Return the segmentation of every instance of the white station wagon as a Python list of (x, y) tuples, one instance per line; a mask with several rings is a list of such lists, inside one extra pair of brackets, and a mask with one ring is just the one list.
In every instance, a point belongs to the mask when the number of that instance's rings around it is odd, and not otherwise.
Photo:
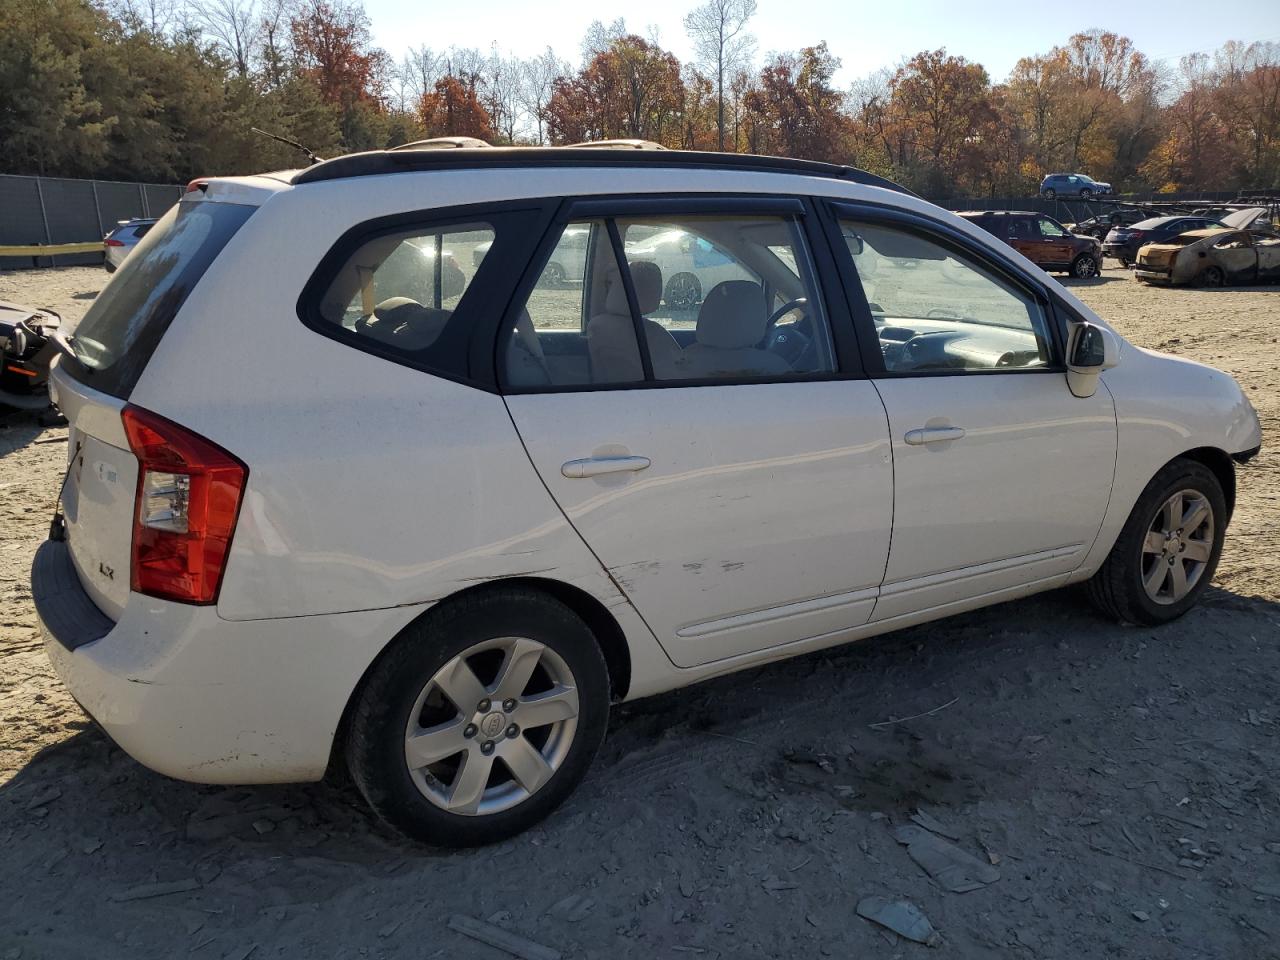
[[(53, 373), (57, 399), (72, 426), (61, 513), (35, 560), (32, 587), (51, 660), (73, 694), (121, 747), (155, 771), (209, 784), (316, 780), (342, 761), (375, 811), (407, 835), (436, 844), (472, 845), (511, 835), (547, 815), (581, 780), (604, 735), (610, 704), (1082, 580), (1106, 614), (1153, 626), (1185, 613), (1211, 581), (1235, 498), (1234, 465), (1260, 449), (1258, 416), (1229, 375), (1129, 345), (1057, 282), (991, 235), (881, 179), (847, 167), (769, 158), (698, 153), (541, 149), (394, 150), (341, 157), (294, 172), (207, 181), (156, 224), (90, 309)], [(699, 276), (697, 301), (670, 305), (651, 239), (675, 231), (696, 238), (684, 269)], [(538, 283), (550, 261), (575, 266), (562, 284)], [(586, 251), (559, 258), (563, 237)]]

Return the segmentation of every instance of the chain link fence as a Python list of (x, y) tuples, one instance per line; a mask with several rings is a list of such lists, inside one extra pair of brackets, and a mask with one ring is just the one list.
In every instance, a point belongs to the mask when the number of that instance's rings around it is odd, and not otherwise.
[[(138, 217), (159, 217), (181, 197), (184, 187), (179, 185), (139, 183), (10, 175), (0, 175), (0, 247), (11, 245), (50, 245), (99, 241), (118, 221)], [(102, 253), (92, 252), (33, 257), (0, 256), (0, 269), (102, 263)]]

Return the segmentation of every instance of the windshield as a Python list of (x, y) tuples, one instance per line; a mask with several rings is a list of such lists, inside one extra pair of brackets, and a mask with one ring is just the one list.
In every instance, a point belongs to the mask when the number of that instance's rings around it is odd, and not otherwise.
[(86, 313), (70, 342), (75, 362), (66, 365), (69, 373), (92, 387), (123, 398), (130, 392), (171, 320), (213, 260), (257, 207), (206, 201), (177, 203), (146, 233)]

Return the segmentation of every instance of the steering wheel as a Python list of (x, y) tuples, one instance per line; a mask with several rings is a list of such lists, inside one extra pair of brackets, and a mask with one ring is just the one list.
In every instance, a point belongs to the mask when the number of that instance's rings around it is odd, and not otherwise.
[(770, 315), (766, 324), (765, 333), (766, 339), (771, 335), (779, 320), (795, 309), (802, 308), (802, 312), (806, 318), (808, 301), (806, 297), (798, 297), (784, 303)]
[(788, 301), (772, 313), (767, 321), (764, 339), (765, 349), (779, 355), (794, 367), (806, 356), (812, 347), (812, 338), (800, 329), (803, 319), (779, 329), (778, 321), (792, 311), (798, 308), (802, 311), (803, 318), (807, 318), (807, 298), (801, 297)]

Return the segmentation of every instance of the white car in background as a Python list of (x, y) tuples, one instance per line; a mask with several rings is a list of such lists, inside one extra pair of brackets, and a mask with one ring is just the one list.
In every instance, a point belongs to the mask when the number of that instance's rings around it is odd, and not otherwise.
[[(32, 591), (50, 659), (74, 696), (127, 753), (166, 775), (212, 784), (318, 780), (336, 756), (374, 809), (408, 836), (443, 845), (485, 844), (546, 817), (580, 782), (604, 736), (611, 704), (1067, 584), (1082, 583), (1104, 613), (1153, 628), (1185, 613), (1205, 592), (1219, 558), (1235, 498), (1235, 465), (1260, 449), (1258, 415), (1232, 378), (1206, 366), (1132, 346), (1055, 280), (990, 234), (870, 173), (804, 161), (674, 151), (462, 148), (357, 154), (288, 173), (211, 180), (165, 214), (87, 312), (52, 378), (71, 431), (62, 513), (33, 562)], [(671, 238), (702, 289), (692, 323), (667, 327), (655, 320), (674, 264), (663, 252), (673, 229), (706, 241), (714, 258)], [(448, 296), (405, 267), (404, 247), (458, 253), (462, 289)], [(580, 287), (548, 292), (539, 280), (564, 237), (584, 240)], [(407, 262), (442, 277), (442, 259), (409, 254)], [(861, 283), (874, 259), (874, 297)]]
[(119, 221), (116, 227), (106, 234), (103, 239), (104, 251), (104, 267), (108, 273), (113, 273), (119, 268), (126, 258), (157, 222), (155, 218), (134, 218), (132, 219)]

